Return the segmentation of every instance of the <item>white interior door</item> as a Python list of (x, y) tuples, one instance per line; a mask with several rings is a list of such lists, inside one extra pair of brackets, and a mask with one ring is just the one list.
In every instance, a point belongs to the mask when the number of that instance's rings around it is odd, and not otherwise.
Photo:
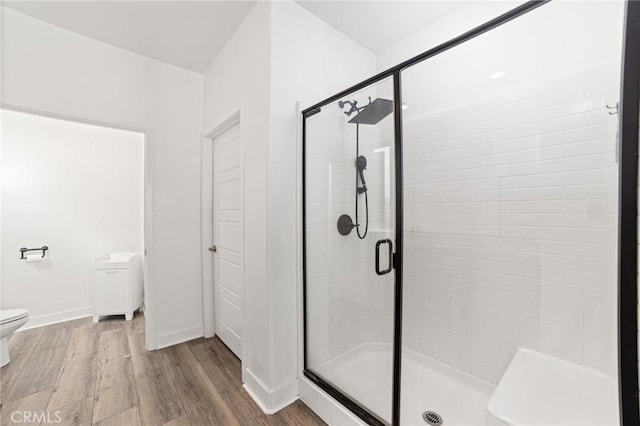
[(213, 140), (213, 234), (214, 248), (213, 257), (215, 310), (215, 334), (240, 358), (242, 353), (244, 292), (243, 279), (243, 229), (242, 220), (243, 214), (242, 155), (239, 125), (234, 125)]

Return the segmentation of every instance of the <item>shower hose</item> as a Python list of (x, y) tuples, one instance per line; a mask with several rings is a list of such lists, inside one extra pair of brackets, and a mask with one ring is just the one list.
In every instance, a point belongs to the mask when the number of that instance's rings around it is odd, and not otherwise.
[[(358, 217), (359, 203), (359, 195), (360, 195), (358, 191), (359, 173), (357, 165), (356, 166), (356, 177), (355, 200), (355, 215), (356, 231), (359, 239), (363, 239), (366, 237), (368, 230), (369, 210), (368, 207), (368, 192), (365, 188), (364, 194), (365, 198), (365, 226), (364, 231), (361, 235), (360, 229), (360, 225)], [(356, 123), (356, 162), (359, 157), (359, 123)], [(363, 183), (363, 187), (365, 187), (364, 182)]]

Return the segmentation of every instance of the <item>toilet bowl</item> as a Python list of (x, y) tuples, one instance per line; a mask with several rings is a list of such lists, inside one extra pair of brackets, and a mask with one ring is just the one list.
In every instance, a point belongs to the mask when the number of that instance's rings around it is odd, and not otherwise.
[(11, 334), (23, 326), (29, 320), (29, 313), (27, 309), (10, 309), (8, 310), (0, 310), (0, 367), (2, 367), (9, 363), (10, 359), (8, 345), (8, 339)]

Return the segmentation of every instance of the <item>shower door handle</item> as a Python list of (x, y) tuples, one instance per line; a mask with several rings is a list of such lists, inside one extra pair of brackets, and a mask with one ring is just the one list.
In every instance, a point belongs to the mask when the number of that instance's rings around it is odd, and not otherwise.
[[(375, 251), (375, 270), (378, 275), (384, 275), (392, 271), (393, 265), (393, 244), (392, 240), (388, 239), (381, 239), (376, 242)], [(387, 243), (388, 247), (388, 268), (384, 270), (380, 270), (380, 246)]]

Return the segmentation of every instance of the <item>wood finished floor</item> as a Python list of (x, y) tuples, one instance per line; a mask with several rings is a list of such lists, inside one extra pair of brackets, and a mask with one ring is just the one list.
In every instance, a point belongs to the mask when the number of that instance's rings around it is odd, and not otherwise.
[[(152, 426), (251, 425), (324, 425), (321, 419), (299, 400), (272, 416), (264, 414), (242, 387), (240, 362), (218, 338), (200, 339), (148, 353), (144, 348), (144, 315), (138, 314), (129, 323), (120, 318), (103, 320), (95, 325), (90, 319), (77, 320), (15, 333), (9, 340), (11, 362), (0, 370), (1, 425), (13, 425), (11, 413), (18, 411), (49, 414), (49, 420), (39, 424), (122, 426), (148, 425)], [(25, 422), (21, 414), (13, 418), (23, 424), (38, 424)]]

